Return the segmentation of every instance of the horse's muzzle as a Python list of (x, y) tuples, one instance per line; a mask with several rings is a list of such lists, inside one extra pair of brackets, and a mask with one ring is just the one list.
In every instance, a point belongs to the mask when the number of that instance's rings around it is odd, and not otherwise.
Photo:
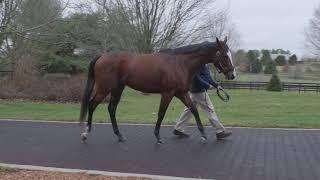
[(234, 74), (231, 74), (230, 80), (236, 79), (235, 78)]
[(232, 80), (235, 79), (235, 74), (233, 72), (229, 72), (226, 77), (228, 80)]

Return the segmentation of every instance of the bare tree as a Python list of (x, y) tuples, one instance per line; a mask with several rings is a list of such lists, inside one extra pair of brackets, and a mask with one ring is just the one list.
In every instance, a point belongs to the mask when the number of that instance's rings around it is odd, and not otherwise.
[(167, 47), (173, 44), (178, 45), (183, 43), (192, 33), (189, 27), (191, 27), (190, 23), (197, 24), (196, 18), (202, 13), (205, 6), (209, 6), (214, 1), (206, 0), (192, 0), (190, 1), (180, 0), (103, 0), (96, 0), (96, 2), (103, 10), (105, 17), (105, 22), (110, 34), (109, 38), (113, 39), (117, 46), (139, 52), (151, 52), (157, 49)]
[(12, 0), (0, 0), (0, 48), (2, 47), (5, 42), (6, 38), (6, 36), (5, 36), (9, 28), (10, 24), (13, 20), (17, 13), (18, 6), (21, 2), (22, 1)]
[[(218, 9), (213, 10), (211, 9), (212, 10), (206, 12), (204, 17), (201, 17), (201, 23), (197, 28), (197, 32), (196, 30), (189, 39), (190, 43), (193, 42), (197, 42), (206, 40), (207, 41), (212, 41), (217, 37), (221, 39), (227, 37), (228, 37), (228, 46), (230, 47), (231, 51), (237, 49), (241, 43), (241, 39), (240, 35), (237, 30), (235, 24), (233, 24), (229, 15), (228, 10), (229, 9), (222, 9), (218, 10)], [(216, 69), (215, 68), (211, 68), (212, 71), (215, 79), (221, 80), (224, 78), (220, 76), (219, 76)], [(244, 55), (244, 57), (238, 60), (240, 60), (241, 61), (242, 69), (246, 69), (247, 68), (243, 65), (246, 65), (247, 61), (246, 55)], [(233, 57), (234, 63), (237, 63), (239, 56), (240, 58), (239, 54), (233, 54), (234, 58)], [(239, 65), (240, 63), (236, 64)], [(245, 54), (244, 51), (243, 54)], [(237, 56), (234, 55), (239, 55)]]
[(233, 24), (229, 15), (228, 9), (220, 9), (222, 10), (218, 10), (211, 12), (205, 13), (207, 14), (204, 18), (203, 24), (201, 30), (197, 36), (198, 39), (208, 39), (206, 40), (211, 41), (216, 37), (217, 37), (221, 39), (227, 36), (228, 38), (228, 44), (232, 50), (238, 48), (241, 43), (241, 38), (239, 32), (238, 32), (234, 23)]
[(309, 25), (305, 33), (306, 39), (306, 46), (311, 53), (318, 56), (320, 55), (320, 5), (319, 7), (315, 9), (313, 17), (310, 20)]
[(19, 4), (22, 1), (12, 0), (0, 0), (0, 38), (5, 33), (10, 23), (16, 14), (17, 13), (15, 13), (17, 9)]
[[(68, 1), (63, 2), (60, 0), (48, 0), (44, 1), (34, 0), (1, 0), (0, 4), (0, 58), (4, 57), (1, 66), (9, 66), (8, 69), (14, 69), (13, 64), (23, 56), (30, 56), (35, 51), (39, 51), (39, 48), (43, 48), (52, 42), (51, 40), (58, 36), (57, 34), (51, 34), (52, 24), (57, 22), (62, 16), (63, 10), (67, 7)], [(59, 43), (64, 43), (64, 41)]]
[(10, 31), (11, 25), (15, 18), (17, 14), (21, 0), (0, 0), (0, 66), (4, 67), (9, 65), (13, 65), (12, 64), (8, 59), (1, 58), (8, 55), (8, 50), (12, 41), (9, 37), (7, 32)]
[(249, 70), (250, 64), (249, 60), (247, 56), (247, 52), (245, 50), (241, 49), (237, 50), (234, 54), (235, 63), (234, 61), (235, 66), (237, 66), (239, 71), (243, 72), (247, 72)]
[(48, 0), (44, 1), (34, 0), (4, 0), (0, 5), (5, 8), (0, 8), (1, 15), (0, 16), (1, 23), (0, 34), (0, 42), (2, 50), (8, 52), (9, 49), (13, 47), (21, 46), (22, 42), (31, 41), (35, 41), (43, 43), (51, 43), (44, 40), (42, 42), (43, 37), (49, 35), (45, 32), (47, 32), (51, 29), (50, 25), (57, 21), (62, 15), (62, 13), (68, 4), (68, 0), (64, 3), (60, 0)]
[[(44, 27), (53, 22), (57, 20), (56, 17), (62, 14), (62, 13), (67, 7), (69, 3), (69, 0), (62, 4), (62, 0), (48, 0), (44, 1), (34, 0), (0, 0), (0, 30), (0, 35), (14, 34), (17, 33), (33, 32), (33, 31)], [(32, 17), (33, 22), (24, 20), (22, 24), (17, 23), (21, 26), (18, 27), (11, 24), (15, 17), (19, 16), (19, 14), (21, 19), (25, 19), (26, 14), (29, 18)]]

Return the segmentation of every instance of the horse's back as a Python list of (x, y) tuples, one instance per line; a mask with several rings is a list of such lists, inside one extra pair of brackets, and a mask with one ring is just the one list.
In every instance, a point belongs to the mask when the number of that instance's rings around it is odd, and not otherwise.
[(102, 74), (107, 77), (102, 80), (105, 82), (111, 82), (113, 86), (117, 85), (119, 83), (127, 85), (134, 89), (145, 92), (154, 93), (158, 93), (165, 89), (169, 89), (177, 84), (179, 80), (178, 80), (176, 75), (177, 71), (176, 62), (172, 58), (174, 57), (168, 55), (155, 53), (153, 54), (137, 54), (121, 52), (116, 53), (111, 53), (105, 54), (97, 61), (96, 68), (100, 71), (95, 74), (98, 76)]
[(135, 55), (126, 65), (125, 71), (125, 75), (126, 84), (134, 89), (139, 90), (146, 92), (155, 93), (162, 92), (164, 84), (163, 86), (164, 81), (167, 77), (172, 76), (173, 71), (174, 67), (174, 64), (170, 63), (167, 58), (162, 56), (159, 54), (143, 54), (141, 55)]

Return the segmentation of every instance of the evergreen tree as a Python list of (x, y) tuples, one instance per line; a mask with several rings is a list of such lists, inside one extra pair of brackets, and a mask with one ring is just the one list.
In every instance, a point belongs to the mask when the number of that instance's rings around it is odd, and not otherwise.
[(269, 62), (272, 61), (271, 56), (269, 50), (263, 50), (261, 51), (262, 53), (261, 62), (264, 66), (265, 65)]
[(286, 64), (287, 63), (286, 60), (285, 56), (281, 55), (279, 55), (275, 60), (276, 65), (282, 66)]
[(296, 55), (294, 53), (291, 57), (290, 55), (289, 61), (288, 61), (290, 65), (295, 65), (297, 63), (297, 59), (298, 59)]
[(272, 74), (277, 72), (276, 65), (274, 61), (269, 61), (266, 66), (264, 72), (266, 74)]
[(258, 58), (258, 54), (257, 51), (253, 50), (249, 50), (247, 54), (247, 57), (249, 61), (249, 72), (253, 73), (257, 73), (261, 72), (262, 68), (262, 65)]
[(252, 51), (257, 58), (260, 56), (260, 50), (252, 50)]
[(271, 78), (269, 84), (268, 82), (267, 90), (270, 91), (282, 91), (282, 88), (280, 80), (276, 73), (273, 73), (272, 77)]
[(257, 58), (253, 61), (252, 66), (252, 71), (250, 72), (255, 73), (260, 73), (262, 69), (262, 64)]

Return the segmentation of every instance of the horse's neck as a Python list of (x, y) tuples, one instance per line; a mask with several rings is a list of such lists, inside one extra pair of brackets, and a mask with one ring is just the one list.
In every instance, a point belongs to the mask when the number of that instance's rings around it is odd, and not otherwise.
[(185, 65), (189, 72), (192, 77), (197, 73), (199, 72), (202, 66), (211, 62), (212, 62), (212, 59), (208, 58), (209, 57), (199, 56), (188, 56), (185, 61)]

